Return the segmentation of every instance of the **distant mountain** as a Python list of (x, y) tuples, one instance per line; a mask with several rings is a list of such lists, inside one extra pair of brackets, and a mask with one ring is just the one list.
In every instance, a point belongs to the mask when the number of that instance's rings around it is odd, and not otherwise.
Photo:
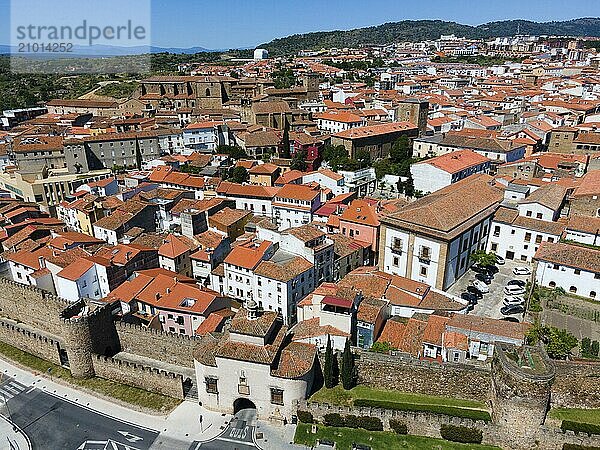
[(397, 42), (430, 40), (439, 39), (440, 35), (453, 34), (461, 37), (472, 38), (486, 38), (512, 36), (518, 33), (533, 35), (548, 35), (600, 37), (600, 18), (581, 18), (565, 21), (558, 21), (541, 23), (523, 20), (512, 20), (492, 22), (476, 26), (465, 25), (454, 22), (435, 20), (404, 21), (388, 23), (382, 25), (342, 31), (343, 30), (299, 34), (277, 39), (259, 46), (268, 49), (271, 55), (277, 55), (294, 53), (304, 49), (309, 50), (318, 50), (322, 48), (336, 48), (353, 47), (361, 45), (382, 45)]
[[(183, 48), (170, 48), (151, 46), (141, 46), (127, 47), (104, 45), (82, 46), (74, 45), (72, 53), (66, 56), (81, 57), (87, 57), (91, 58), (96, 57), (129, 56), (152, 53), (191, 54), (210, 52), (217, 52), (222, 50), (212, 50), (201, 47)], [(8, 45), (0, 45), (0, 54), (10, 54), (12, 49), (17, 54), (17, 49)], [(47, 54), (39, 53), (38, 57), (64, 57), (66, 54)]]

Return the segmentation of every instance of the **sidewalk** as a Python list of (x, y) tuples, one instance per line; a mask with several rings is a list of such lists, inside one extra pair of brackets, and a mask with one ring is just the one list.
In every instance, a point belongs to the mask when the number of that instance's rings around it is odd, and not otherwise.
[(302, 445), (293, 444), (296, 426), (290, 424), (283, 426), (272, 425), (265, 422), (259, 422), (255, 433), (263, 433), (263, 439), (256, 439), (256, 444), (263, 450), (273, 449), (290, 450), (299, 450), (308, 449), (310, 448)]
[(28, 438), (18, 427), (14, 426), (8, 419), (1, 415), (0, 416), (0, 449), (15, 450), (29, 450), (32, 448)]
[[(64, 385), (56, 383), (47, 378), (40, 375), (36, 375), (16, 367), (4, 360), (0, 359), (0, 372), (7, 376), (14, 378), (21, 383), (28, 386), (33, 386), (63, 399), (121, 421), (157, 431), (160, 435), (152, 447), (154, 449), (175, 449), (173, 441), (177, 441), (181, 444), (188, 443), (187, 449), (192, 441), (204, 441), (214, 438), (222, 431), (221, 427), (226, 425), (232, 416), (209, 411), (193, 402), (184, 401), (167, 416), (155, 416), (132, 410), (127, 408)], [(203, 415), (202, 432), (200, 430), (199, 416)], [(4, 448), (2, 443), (0, 448)]]

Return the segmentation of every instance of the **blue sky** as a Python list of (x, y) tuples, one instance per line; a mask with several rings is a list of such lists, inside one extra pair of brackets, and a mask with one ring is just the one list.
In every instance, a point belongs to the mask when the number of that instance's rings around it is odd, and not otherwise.
[[(491, 21), (517, 18), (539, 21), (562, 20), (580, 17), (600, 17), (600, 0), (431, 0), (419, 2), (403, 0), (175, 0), (152, 0), (152, 45), (170, 47), (188, 47), (197, 46), (215, 49), (220, 48), (251, 47), (278, 37), (304, 32), (362, 27), (407, 19), (440, 19), (475, 25)], [(5, 44), (9, 42), (8, 30), (9, 0), (0, 0), (0, 43)], [(52, 4), (52, 0), (39, 0), (45, 6)], [(88, 0), (80, 0), (77, 4), (84, 5)], [(122, 0), (129, 3), (139, 0)]]

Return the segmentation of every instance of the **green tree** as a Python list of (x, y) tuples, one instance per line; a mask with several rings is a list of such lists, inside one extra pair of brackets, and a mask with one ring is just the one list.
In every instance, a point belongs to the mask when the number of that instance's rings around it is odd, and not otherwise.
[(231, 158), (236, 160), (241, 159), (247, 158), (248, 156), (242, 148), (236, 145), (219, 145), (216, 150), (217, 153), (222, 154), (228, 154)]
[(232, 170), (230, 178), (230, 181), (240, 184), (245, 182), (248, 180), (249, 176), (247, 171), (245, 168), (241, 166), (237, 166)]
[(353, 388), (355, 384), (356, 376), (356, 370), (355, 366), (354, 357), (351, 350), (350, 344), (350, 340), (346, 339), (345, 347), (342, 355), (341, 372), (341, 379), (344, 390), (349, 390)]
[(348, 153), (343, 145), (333, 146), (328, 144), (323, 151), (323, 160), (329, 162), (334, 159), (344, 158), (348, 158)]
[(335, 386), (333, 374), (333, 360), (334, 356), (330, 336), (328, 335), (326, 350), (325, 354), (324, 369), (323, 373), (325, 386), (327, 388), (332, 388)]
[(410, 159), (412, 152), (410, 146), (410, 139), (406, 136), (400, 136), (393, 144), (390, 150), (390, 159), (394, 162), (399, 162), (405, 160)]
[(364, 168), (370, 166), (371, 162), (371, 155), (369, 151), (362, 149), (357, 151), (354, 159), (358, 162), (360, 168)]
[(577, 338), (566, 330), (553, 327), (550, 327), (545, 337), (546, 346), (546, 350), (549, 356), (554, 359), (565, 359), (570, 355), (572, 350), (577, 346), (578, 342)]
[(495, 253), (488, 253), (483, 250), (478, 250), (469, 255), (472, 262), (482, 267), (485, 267), (493, 265), (497, 262)]
[(290, 137), (289, 132), (290, 126), (288, 121), (286, 120), (282, 139), (280, 157), (282, 158), (289, 159), (290, 157)]
[(307, 152), (304, 150), (298, 150), (294, 155), (291, 162), (290, 167), (293, 170), (306, 171), (306, 170), (308, 166), (306, 160), (307, 156)]

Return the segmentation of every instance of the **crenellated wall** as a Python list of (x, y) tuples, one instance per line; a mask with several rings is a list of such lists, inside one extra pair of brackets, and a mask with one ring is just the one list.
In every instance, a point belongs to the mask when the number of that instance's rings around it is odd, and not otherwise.
[(96, 375), (101, 377), (144, 389), (153, 392), (180, 399), (184, 398), (182, 375), (164, 371), (147, 366), (120, 360), (110, 357), (98, 355), (94, 355), (93, 364)]
[(193, 357), (193, 349), (200, 339), (187, 336), (150, 329), (146, 329), (139, 326), (121, 322), (115, 323), (117, 333), (122, 351), (165, 362), (190, 368), (194, 368)]
[(0, 341), (44, 359), (56, 364), (60, 364), (60, 358), (59, 354), (60, 342), (55, 338), (33, 329), (26, 325), (18, 323), (8, 319), (0, 319)]

